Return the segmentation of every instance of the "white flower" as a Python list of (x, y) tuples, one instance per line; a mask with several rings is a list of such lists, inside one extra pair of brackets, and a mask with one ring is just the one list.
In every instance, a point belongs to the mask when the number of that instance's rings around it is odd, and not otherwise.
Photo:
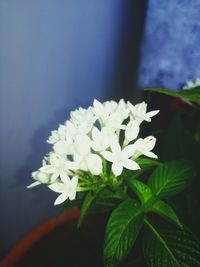
[(37, 172), (33, 172), (32, 175), (33, 179), (34, 179), (40, 182), (46, 184), (44, 183), (49, 183), (50, 179), (50, 175), (49, 175), (46, 173), (39, 171), (35, 171)]
[(112, 162), (112, 170), (115, 175), (118, 176), (122, 173), (124, 167), (125, 168), (132, 170), (135, 170), (140, 169), (139, 165), (134, 161), (130, 159), (129, 158), (134, 154), (135, 150), (135, 149), (134, 145), (130, 145), (126, 146), (122, 151), (119, 143), (113, 143), (112, 142), (111, 147), (112, 152), (108, 151), (105, 151), (101, 152), (101, 153), (105, 159), (111, 162)]
[(119, 129), (123, 129), (125, 128), (123, 124), (122, 126), (123, 120), (123, 119), (120, 113), (116, 112), (113, 113), (104, 119), (104, 123), (105, 127), (109, 129), (109, 130), (114, 132)]
[(54, 144), (60, 140), (59, 137), (58, 132), (59, 131), (55, 130), (53, 131), (52, 131), (50, 136), (49, 137), (47, 141), (49, 144)]
[(125, 132), (125, 136), (126, 140), (128, 140), (130, 142), (136, 139), (139, 133), (140, 128), (139, 125), (138, 121), (134, 120), (133, 120), (129, 122), (126, 127)]
[(116, 112), (118, 113), (122, 120), (124, 120), (128, 118), (129, 114), (130, 111), (128, 106), (125, 102), (124, 99), (121, 99), (118, 104), (117, 109), (116, 107)]
[(60, 140), (65, 141), (67, 138), (67, 134), (68, 130), (66, 126), (67, 125), (59, 125), (58, 132), (58, 133)]
[(102, 103), (95, 99), (93, 102), (93, 109), (92, 109), (94, 114), (99, 117), (102, 117), (110, 115), (115, 109), (117, 107), (117, 103), (114, 101), (107, 101), (103, 103)]
[(100, 132), (99, 128), (93, 127), (92, 132), (92, 139), (91, 146), (94, 151), (101, 151), (105, 150), (110, 146), (114, 139), (115, 140), (117, 141), (118, 138), (116, 134), (111, 131), (106, 127), (103, 127)]
[[(158, 157), (151, 151), (155, 145), (156, 139), (152, 136), (142, 139), (138, 139), (138, 135), (140, 130), (140, 125), (143, 120), (150, 122), (152, 117), (160, 111), (155, 111), (147, 112), (147, 106), (145, 102), (140, 103), (134, 106), (130, 102), (126, 103), (123, 99), (118, 102), (112, 101), (108, 101), (101, 103), (97, 100), (94, 100), (93, 105), (87, 109), (83, 108), (79, 108), (71, 112), (69, 120), (65, 121), (64, 124), (59, 125), (58, 130), (52, 131), (50, 136), (46, 142), (52, 144), (52, 151), (44, 157), (42, 168), (32, 174), (32, 176), (35, 181), (27, 187), (33, 187), (40, 184), (48, 184), (50, 189), (61, 194), (54, 203), (59, 204), (67, 199), (74, 200), (77, 190), (83, 191), (91, 188), (92, 179), (97, 180), (97, 184), (104, 183), (107, 178), (106, 175), (110, 175), (110, 172), (106, 169), (106, 160), (112, 163), (112, 172), (115, 176), (119, 176), (122, 172), (124, 168), (132, 170), (136, 170), (140, 169), (139, 165), (134, 160), (142, 154), (154, 158)], [(85, 177), (84, 182), (80, 183), (77, 189), (78, 177), (81, 173), (80, 170), (90, 173), (91, 179), (87, 180), (88, 176)], [(112, 173), (110, 179), (114, 179)], [(121, 149), (120, 144), (123, 144)], [(103, 169), (105, 163), (105, 168)]]
[(70, 113), (71, 117), (70, 121), (73, 123), (73, 124), (82, 126), (82, 124), (88, 125), (88, 127), (93, 125), (96, 120), (96, 116), (94, 114), (92, 110), (92, 107), (90, 107), (87, 109), (80, 108)]
[(140, 155), (144, 155), (151, 158), (157, 158), (157, 154), (156, 156), (153, 152), (150, 151), (154, 148), (156, 142), (156, 138), (152, 136), (149, 136), (143, 139), (141, 138), (137, 140), (134, 144), (135, 148), (135, 152), (133, 156), (133, 158), (136, 158), (140, 156)]
[(87, 158), (87, 166), (89, 171), (94, 175), (100, 175), (102, 172), (102, 161), (101, 157), (95, 154), (90, 154)]
[(74, 200), (76, 196), (76, 191), (78, 182), (78, 178), (79, 177), (75, 176), (71, 179), (67, 176), (62, 176), (61, 179), (62, 182), (56, 182), (48, 186), (52, 191), (62, 194), (58, 196), (58, 197), (54, 203), (54, 205), (57, 205), (62, 203), (69, 198), (69, 200)]
[(73, 154), (73, 142), (70, 142), (70, 139), (67, 143), (67, 141), (59, 140), (61, 141), (56, 142), (53, 147), (54, 150), (56, 154), (63, 155), (69, 155)]
[(55, 179), (56, 179), (60, 176), (61, 177), (66, 177), (69, 172), (68, 166), (67, 163), (67, 159), (64, 157), (54, 153), (51, 153), (49, 157), (49, 163), (39, 169), (39, 171), (41, 171), (48, 174), (52, 174), (52, 178)]
[(90, 154), (83, 155), (79, 155), (81, 154), (74, 153), (74, 160), (76, 163), (78, 167), (76, 168), (84, 171), (88, 171), (88, 168), (87, 159), (89, 155)]
[(51, 176), (48, 174), (40, 171), (36, 171), (32, 173), (32, 178), (36, 181), (34, 182), (28, 186), (27, 187), (27, 188), (31, 188), (41, 184), (48, 184), (51, 180)]
[(75, 140), (74, 143), (74, 149), (75, 153), (77, 153), (79, 155), (88, 155), (90, 153), (91, 147), (91, 139), (86, 135), (78, 135)]
[(147, 104), (144, 102), (134, 105), (136, 106), (132, 105), (129, 101), (128, 104), (128, 105), (130, 109), (131, 113), (131, 114), (135, 120), (136, 120), (140, 123), (145, 120), (145, 121), (149, 122), (151, 121), (151, 117), (155, 116), (159, 111), (160, 110), (150, 111), (152, 112), (147, 112)]
[(98, 119), (100, 123), (105, 124), (105, 123), (108, 119), (109, 115), (113, 113), (117, 106), (117, 103), (114, 101), (109, 101), (102, 103), (95, 99), (93, 103), (93, 112)]

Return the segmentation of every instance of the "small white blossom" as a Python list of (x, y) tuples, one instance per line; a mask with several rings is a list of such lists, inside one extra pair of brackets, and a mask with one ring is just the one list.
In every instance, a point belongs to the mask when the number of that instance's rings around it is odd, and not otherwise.
[(59, 176), (62, 177), (66, 177), (69, 171), (66, 158), (61, 156), (57, 154), (51, 153), (49, 157), (49, 163), (39, 169), (39, 171), (43, 172), (47, 174), (52, 174), (53, 179), (57, 179)]
[(70, 141), (72, 140), (65, 141), (62, 140), (58, 141), (58, 142), (54, 144), (53, 148), (56, 154), (63, 155), (71, 155), (73, 152), (73, 142)]
[(94, 151), (101, 151), (105, 150), (110, 146), (114, 139), (115, 140), (117, 141), (117, 135), (111, 131), (106, 127), (103, 127), (100, 132), (99, 128), (93, 127), (92, 132), (92, 139), (91, 146)]
[(79, 177), (75, 176), (71, 179), (67, 176), (62, 176), (61, 178), (61, 182), (56, 182), (48, 186), (51, 190), (57, 193), (61, 193), (56, 200), (55, 199), (54, 205), (57, 205), (62, 203), (69, 198), (69, 200), (74, 200), (76, 196), (76, 191), (78, 182), (78, 178)]
[(130, 142), (136, 139), (139, 133), (140, 127), (139, 128), (139, 123), (135, 120), (131, 120), (133, 121), (130, 121), (127, 125), (125, 129), (125, 136), (126, 140), (128, 140)]
[(160, 110), (158, 110), (147, 112), (147, 104), (144, 102), (134, 105), (136, 106), (132, 105), (129, 101), (128, 104), (128, 105), (130, 109), (131, 113), (131, 114), (135, 120), (137, 120), (140, 124), (143, 120), (144, 121), (150, 122), (151, 121), (151, 117), (155, 116), (159, 111)]
[(93, 112), (91, 107), (90, 107), (87, 109), (80, 108), (70, 113), (71, 117), (70, 121), (73, 123), (73, 124), (82, 126), (84, 123), (84, 125), (88, 125), (88, 127), (92, 127), (95, 121), (96, 121), (96, 117)]
[(74, 149), (77, 154), (82, 155), (88, 155), (90, 153), (91, 147), (91, 139), (86, 135), (78, 135), (75, 140), (74, 143)]
[(114, 113), (110, 115), (106, 118), (104, 119), (104, 123), (105, 127), (111, 131), (115, 132), (117, 130), (123, 129), (126, 127), (121, 123), (123, 123), (123, 119), (120, 113), (116, 112), (114, 112)]
[(55, 130), (53, 131), (52, 131), (50, 136), (49, 137), (47, 141), (49, 144), (54, 144), (60, 140), (58, 133), (58, 132), (59, 131)]
[(101, 153), (105, 159), (111, 162), (112, 162), (112, 170), (115, 175), (118, 176), (122, 173), (124, 167), (125, 168), (132, 170), (135, 170), (140, 169), (139, 165), (134, 161), (131, 159), (129, 158), (134, 154), (135, 150), (135, 146), (131, 145), (126, 146), (122, 151), (120, 145), (117, 143), (113, 143), (111, 146), (111, 151), (113, 152), (107, 151), (105, 151), (101, 152)]
[(102, 158), (99, 156), (95, 154), (90, 154), (87, 158), (87, 166), (89, 171), (94, 175), (100, 175), (102, 172)]
[(48, 174), (40, 171), (36, 171), (32, 173), (32, 178), (36, 181), (28, 186), (27, 187), (27, 188), (31, 188), (41, 184), (47, 184), (51, 181), (50, 177), (52, 177)]
[(155, 154), (151, 151), (154, 147), (156, 142), (156, 138), (152, 136), (149, 136), (143, 139), (141, 138), (137, 140), (134, 144), (135, 148), (135, 152), (133, 156), (133, 158), (136, 158), (140, 156), (140, 155), (144, 155), (151, 158), (157, 158), (157, 155)]

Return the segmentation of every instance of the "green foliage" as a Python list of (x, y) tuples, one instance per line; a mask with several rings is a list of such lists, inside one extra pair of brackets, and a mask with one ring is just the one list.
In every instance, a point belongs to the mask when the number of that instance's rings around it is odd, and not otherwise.
[[(88, 214), (93, 212), (112, 211), (106, 227), (104, 250), (104, 261), (106, 267), (113, 267), (118, 266), (135, 246), (135, 242), (138, 237), (144, 222), (149, 230), (145, 235), (143, 244), (145, 259), (148, 267), (193, 267), (200, 266), (200, 249), (199, 244), (189, 230), (184, 228), (173, 208), (161, 199), (177, 195), (187, 187), (193, 179), (195, 172), (193, 164), (188, 160), (180, 160), (180, 155), (188, 152), (186, 159), (192, 158), (192, 154), (196, 146), (195, 141), (191, 139), (190, 133), (183, 126), (180, 117), (177, 115), (171, 129), (167, 133), (168, 143), (166, 142), (169, 154), (166, 158), (178, 159), (163, 163), (156, 160), (144, 157), (140, 157), (136, 160), (142, 169), (137, 171), (124, 170), (123, 174), (120, 177), (110, 176), (109, 168), (104, 170), (104, 180), (101, 185), (96, 177), (87, 177), (88, 182), (90, 178), (93, 190), (86, 193), (80, 193), (83, 197), (74, 201), (66, 203), (65, 208), (67, 210), (75, 206), (80, 207), (80, 215), (78, 225), (79, 226)], [(170, 223), (163, 228), (162, 224), (154, 225), (146, 218), (150, 214), (154, 213), (158, 215)], [(82, 181), (84, 182), (84, 173), (82, 173)], [(106, 172), (108, 172), (108, 180), (106, 177)], [(149, 179), (145, 180), (150, 173)], [(182, 136), (177, 140), (178, 135)]]
[(170, 206), (161, 200), (158, 199), (153, 193), (150, 187), (142, 182), (137, 180), (132, 180), (128, 182), (128, 186), (134, 191), (139, 198), (141, 202), (144, 211), (147, 212), (154, 212), (158, 214), (167, 220), (176, 224), (180, 227), (182, 227), (182, 225), (179, 220), (176, 214)]
[(148, 169), (161, 164), (158, 160), (144, 157), (138, 157), (140, 158), (136, 159), (137, 164), (138, 163), (141, 168), (141, 170), (148, 170)]
[(131, 199), (127, 199), (120, 204), (112, 213), (107, 225), (106, 230), (105, 241), (104, 252), (105, 266), (109, 267), (116, 266), (123, 260), (130, 250), (134, 243), (138, 235), (143, 223), (144, 216), (142, 212), (141, 207), (135, 203)]
[(147, 220), (145, 220), (148, 230), (147, 234), (145, 235), (143, 248), (146, 261), (148, 267), (196, 267), (200, 266), (200, 244), (189, 230), (185, 228), (179, 229), (181, 228), (175, 228), (171, 226), (167, 225), (163, 225), (159, 224), (159, 226), (155, 226)]
[(136, 194), (140, 200), (142, 204), (146, 203), (146, 202), (154, 197), (153, 193), (152, 192), (151, 188), (142, 182), (138, 180), (134, 179), (134, 180), (132, 179), (130, 180), (128, 180), (127, 183), (129, 187), (132, 191), (136, 193)]
[(144, 173), (145, 172), (155, 167), (160, 165), (162, 163), (157, 160), (144, 157), (139, 157), (136, 161), (139, 165), (141, 169), (133, 172), (134, 171), (128, 170), (126, 169), (124, 172), (123, 179), (125, 180), (129, 180), (134, 179), (138, 177)]
[(196, 87), (189, 90), (182, 90), (179, 92), (175, 92), (167, 89), (161, 88), (151, 88), (145, 89), (154, 92), (165, 94), (171, 96), (180, 98), (195, 102), (200, 103), (200, 87)]
[(176, 226), (182, 227), (182, 225), (173, 209), (167, 204), (161, 200), (158, 200), (152, 205), (151, 210), (152, 211), (158, 214), (167, 220), (169, 220), (169, 221), (174, 223), (178, 225)]
[(86, 195), (81, 206), (79, 218), (78, 223), (78, 227), (79, 227), (85, 218), (92, 208), (92, 207), (95, 203), (95, 202), (97, 199), (99, 194), (103, 188), (99, 188), (98, 190), (94, 191), (89, 191)]
[(186, 161), (172, 161), (161, 165), (157, 168), (155, 170), (150, 177), (148, 183), (149, 186), (157, 197), (168, 197), (176, 194), (185, 189), (191, 181), (191, 180), (194, 175), (194, 167), (190, 162)]

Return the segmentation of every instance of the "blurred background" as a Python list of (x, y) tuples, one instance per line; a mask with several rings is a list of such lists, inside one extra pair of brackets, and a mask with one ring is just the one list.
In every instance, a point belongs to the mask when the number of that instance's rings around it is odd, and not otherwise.
[(143, 87), (165, 87), (177, 92), (188, 79), (200, 78), (200, 24), (199, 20), (200, 4), (198, 0), (103, 0), (99, 1), (89, 0), (61, 0), (57, 1), (51, 0), (0, 0), (0, 7), (0, 149), (1, 153), (0, 164), (0, 258), (4, 255), (13, 245), (38, 224), (58, 214), (59, 208), (52, 206), (56, 195), (43, 186), (29, 190), (25, 187), (31, 183), (31, 172), (39, 168), (43, 157), (51, 148), (46, 142), (51, 130), (55, 129), (68, 118), (70, 111), (80, 106), (86, 107), (91, 104), (94, 98), (100, 101), (123, 98), (136, 102), (140, 99)]

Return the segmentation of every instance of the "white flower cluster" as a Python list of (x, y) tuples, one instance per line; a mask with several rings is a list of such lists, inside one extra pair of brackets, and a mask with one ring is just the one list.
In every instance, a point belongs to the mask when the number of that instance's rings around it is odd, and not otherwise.
[(76, 198), (76, 192), (82, 190), (79, 184), (79, 172), (82, 171), (90, 172), (92, 175), (102, 177), (103, 173), (103, 163), (107, 161), (111, 164), (112, 173), (115, 177), (121, 175), (123, 168), (134, 170), (140, 169), (140, 166), (136, 163), (135, 159), (142, 155), (153, 158), (158, 158), (152, 151), (155, 145), (156, 140), (152, 135), (145, 138), (138, 138), (140, 128), (140, 124), (144, 121), (150, 122), (152, 117), (158, 113), (159, 110), (147, 112), (147, 104), (144, 102), (134, 105), (129, 102), (126, 103), (123, 99), (118, 102), (113, 101), (109, 101), (102, 103), (94, 99), (93, 105), (87, 109), (80, 108), (70, 113), (70, 119), (65, 122), (65, 124), (59, 126), (58, 130), (52, 131), (47, 142), (53, 145), (53, 151), (46, 156), (43, 161), (43, 165), (38, 171), (31, 173), (35, 182), (28, 186), (29, 188), (41, 184), (47, 184), (50, 189), (60, 194), (54, 204), (59, 204), (63, 202), (67, 199), (72, 200)]

